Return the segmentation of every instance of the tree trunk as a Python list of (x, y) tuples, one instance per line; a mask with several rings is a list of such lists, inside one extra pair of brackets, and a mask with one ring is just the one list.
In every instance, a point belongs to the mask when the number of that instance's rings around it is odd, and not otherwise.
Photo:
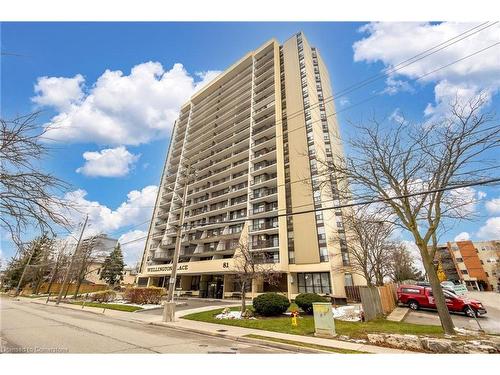
[(48, 288), (46, 293), (50, 295), (50, 292), (56, 275), (58, 271), (58, 264), (57, 262), (54, 271), (54, 273), (53, 273), (49, 282)]
[(242, 282), (241, 293), (241, 313), (244, 313), (246, 310), (246, 283), (244, 282)]
[(39, 292), (42, 282), (43, 279), (41, 278), (37, 280), (35, 286), (33, 293), (33, 294), (38, 295), (39, 293)]
[(433, 296), (438, 313), (444, 333), (451, 335), (455, 334), (454, 325), (451, 316), (447, 307), (443, 291), (439, 280), (432, 260), (429, 256), (427, 252), (427, 248), (423, 249), (425, 250), (420, 249), (422, 254), (422, 258), (429, 280), (432, 290)]
[(78, 293), (82, 283), (82, 280), (78, 280), (78, 281), (74, 294), (73, 298), (76, 299), (78, 295)]

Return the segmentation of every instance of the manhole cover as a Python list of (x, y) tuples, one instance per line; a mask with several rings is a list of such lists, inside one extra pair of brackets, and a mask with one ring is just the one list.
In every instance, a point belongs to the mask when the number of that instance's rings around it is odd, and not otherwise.
[(218, 329), (217, 332), (227, 332), (227, 330), (223, 329)]

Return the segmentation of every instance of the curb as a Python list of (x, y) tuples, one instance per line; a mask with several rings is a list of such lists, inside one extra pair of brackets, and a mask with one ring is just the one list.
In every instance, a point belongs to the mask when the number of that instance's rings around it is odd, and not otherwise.
[(302, 347), (290, 344), (281, 343), (260, 339), (251, 338), (238, 336), (233, 336), (221, 333), (217, 333), (191, 328), (182, 327), (170, 325), (166, 323), (161, 323), (151, 322), (146, 324), (157, 326), (165, 327), (181, 331), (195, 333), (213, 337), (228, 339), (239, 342), (244, 342), (248, 343), (257, 344), (264, 346), (297, 352), (297, 353), (316, 354), (320, 353), (323, 354), (337, 354), (331, 352), (322, 350)]

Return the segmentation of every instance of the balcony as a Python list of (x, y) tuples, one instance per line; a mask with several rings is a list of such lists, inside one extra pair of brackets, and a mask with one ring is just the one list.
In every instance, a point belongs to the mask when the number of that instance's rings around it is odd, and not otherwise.
[(277, 175), (278, 174), (275, 173), (266, 175), (266, 177), (260, 177), (263, 175), (257, 176), (252, 180), (251, 181), (251, 185), (253, 186), (265, 183), (271, 180), (276, 179)]
[(251, 248), (254, 249), (261, 249), (274, 248), (279, 247), (279, 241), (277, 237), (276, 239), (272, 240), (268, 240), (252, 241), (251, 244)]
[(255, 189), (250, 197), (250, 200), (253, 200), (266, 197), (277, 194), (277, 188), (275, 187), (273, 188), (264, 188), (256, 190)]
[(269, 221), (271, 222), (266, 222), (255, 225), (250, 226), (249, 228), (249, 232), (253, 232), (262, 231), (270, 229), (278, 229), (278, 221)]
[(251, 167), (250, 171), (252, 172), (256, 172), (264, 169), (268, 167), (273, 166), (276, 164), (276, 160), (271, 160), (269, 161), (264, 161), (254, 164), (255, 165)]
[(173, 256), (173, 251), (157, 250), (156, 250), (153, 255), (153, 259), (157, 261), (165, 261), (163, 260), (171, 259)]
[(264, 148), (254, 153), (252, 157), (252, 160), (254, 160), (262, 157), (263, 159), (265, 156), (269, 156), (276, 150), (276, 146), (275, 145), (267, 148)]

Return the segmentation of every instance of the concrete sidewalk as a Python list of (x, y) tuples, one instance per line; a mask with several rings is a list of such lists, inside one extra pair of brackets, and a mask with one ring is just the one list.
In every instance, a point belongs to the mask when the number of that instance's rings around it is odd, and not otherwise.
[[(359, 343), (348, 342), (340, 340), (290, 334), (218, 324), (208, 323), (182, 319), (182, 317), (189, 314), (217, 309), (221, 305), (211, 306), (206, 306), (194, 309), (179, 311), (176, 312), (176, 322), (164, 323), (161, 315), (152, 315), (119, 311), (106, 309), (104, 313), (102, 308), (86, 307), (84, 309), (79, 305), (74, 305), (62, 303), (58, 307), (103, 315), (122, 320), (162, 326), (190, 332), (199, 333), (212, 336), (232, 339), (240, 341), (248, 341), (254, 339), (244, 337), (251, 334), (324, 346), (336, 349), (345, 349), (377, 354), (407, 354), (416, 352), (375, 346)], [(45, 299), (34, 299), (29, 302), (40, 304), (45, 304)], [(263, 344), (276, 345), (276, 343), (259, 340)], [(55, 302), (49, 302), (49, 305), (54, 306)]]

